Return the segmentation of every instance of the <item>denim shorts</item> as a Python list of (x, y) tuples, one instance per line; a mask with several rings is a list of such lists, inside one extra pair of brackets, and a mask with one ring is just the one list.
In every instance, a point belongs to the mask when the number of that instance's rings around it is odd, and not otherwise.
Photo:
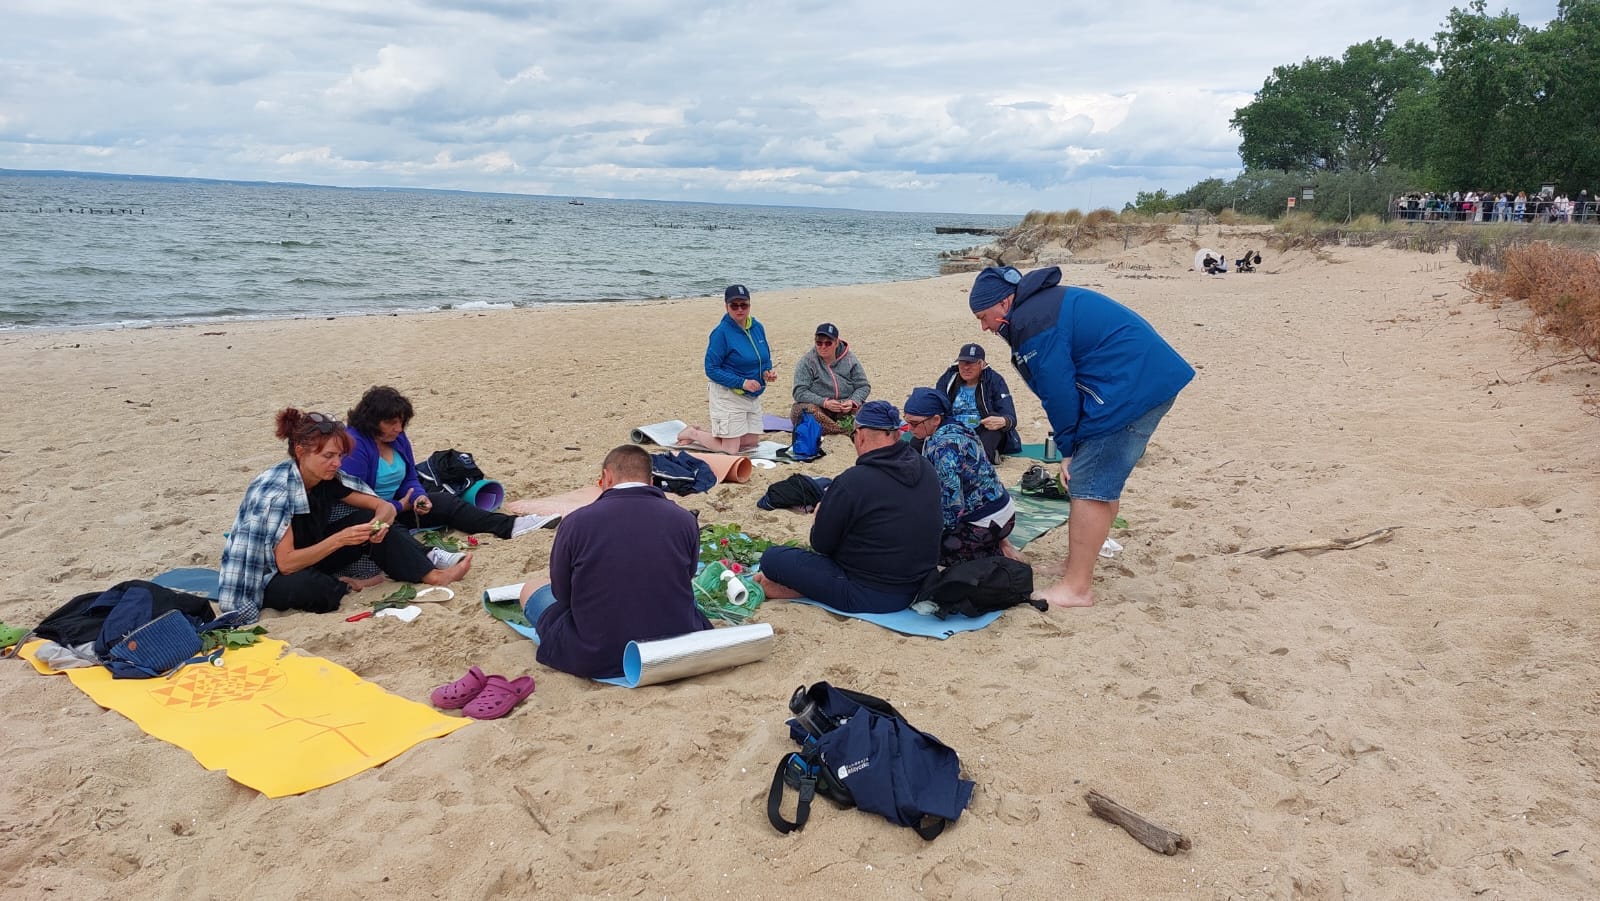
[(1161, 419), (1173, 406), (1175, 397), (1151, 409), (1126, 426), (1113, 432), (1084, 440), (1074, 446), (1069, 466), (1068, 492), (1071, 498), (1110, 502), (1119, 500), (1124, 486), (1135, 465), (1144, 455), (1148, 442)]

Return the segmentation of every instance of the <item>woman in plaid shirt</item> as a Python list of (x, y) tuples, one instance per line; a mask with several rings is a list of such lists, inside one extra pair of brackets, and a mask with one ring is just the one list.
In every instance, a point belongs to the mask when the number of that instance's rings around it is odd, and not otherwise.
[[(441, 585), (460, 580), (471, 566), (470, 554), (446, 568), (436, 568), (423, 547), (403, 529), (391, 535), (395, 506), (374, 496), (366, 483), (340, 473), (340, 465), (352, 442), (342, 423), (328, 415), (288, 408), (276, 414), (276, 437), (285, 440), (291, 457), (256, 477), (247, 490), (222, 554), (219, 605), (223, 612), (242, 612), (244, 622), (257, 620), (261, 607), (327, 612), (337, 610), (344, 595), (364, 586), (338, 573), (366, 553), (390, 579)], [(339, 502), (355, 510), (335, 520), (331, 514)]]

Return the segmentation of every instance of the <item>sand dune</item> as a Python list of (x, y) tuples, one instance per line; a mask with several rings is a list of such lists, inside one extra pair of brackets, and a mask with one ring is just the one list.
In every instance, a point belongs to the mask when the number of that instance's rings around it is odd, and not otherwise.
[[(805, 892), (850, 898), (1570, 898), (1600, 895), (1597, 605), (1600, 420), (1583, 414), (1574, 396), (1600, 382), (1595, 367), (1558, 366), (1525, 380), (1543, 360), (1520, 355), (1503, 327), (1517, 314), (1474, 302), (1459, 285), (1468, 268), (1452, 258), (1355, 247), (1266, 256), (1260, 274), (1209, 278), (1187, 271), (1197, 246), (1244, 247), (1214, 231), (1173, 230), (1166, 239), (1064, 267), (1068, 281), (1102, 290), (1143, 312), (1200, 371), (1165, 422), (1123, 500), (1125, 553), (1099, 566), (1099, 607), (1077, 613), (1013, 610), (987, 630), (936, 643), (773, 602), (758, 614), (779, 636), (767, 661), (672, 686), (626, 692), (538, 668), (530, 645), (477, 611), (476, 593), (546, 565), (551, 534), (488, 542), (458, 599), (407, 623), (269, 614), (270, 633), (414, 700), (474, 663), (491, 672), (536, 674), (539, 690), (512, 716), (422, 744), (383, 767), (300, 797), (270, 802), (21, 663), (0, 667), (7, 777), (0, 789), (0, 893), (16, 897), (499, 897), (782, 898)], [(591, 484), (601, 455), (641, 422), (705, 419), (700, 357), (721, 304), (701, 302), (0, 335), (0, 565), (6, 573), (0, 620), (29, 626), (72, 595), (179, 565), (215, 565), (244, 484), (280, 457), (270, 414), (287, 403), (342, 413), (373, 382), (398, 385), (419, 408), (410, 434), (420, 450), (466, 448), (518, 499)], [(819, 804), (805, 833), (779, 837), (763, 813), (772, 766), (790, 747), (782, 724), (789, 691), (818, 678), (882, 695), (959, 751), (978, 791), (961, 823), (932, 844), (868, 815)], [(780, 356), (781, 395), (817, 321), (837, 322), (888, 400), (935, 379), (963, 341), (1000, 342), (979, 334), (964, 304), (969, 275), (910, 283), (757, 293), (755, 309)], [(738, 522), (769, 538), (804, 538), (808, 519), (754, 507), (780, 469), (682, 501), (710, 522)], [(1088, 813), (1081, 794), (1090, 786), (1192, 837), (1193, 851), (1161, 858)], [(1360, 534), (1398, 525), (1394, 539), (1347, 551), (1243, 557), (1253, 547)], [(821, 475), (851, 462), (845, 439), (827, 439)], [(1038, 403), (1019, 397), (1027, 441), (1044, 435)], [(1036, 559), (1064, 553), (1064, 533), (1031, 546)]]

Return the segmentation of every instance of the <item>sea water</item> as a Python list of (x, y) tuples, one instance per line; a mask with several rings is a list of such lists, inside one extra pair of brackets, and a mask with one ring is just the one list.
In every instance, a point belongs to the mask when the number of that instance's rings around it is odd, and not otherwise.
[(1002, 227), (1016, 224), (1017, 217), (957, 214), (916, 214), (830, 209), (217, 182), (0, 172), (0, 329), (81, 326), (527, 306), (718, 295), (727, 284), (744, 283), (755, 293), (776, 289), (903, 280), (937, 275), (937, 252), (985, 241), (970, 235), (935, 235), (934, 226)]

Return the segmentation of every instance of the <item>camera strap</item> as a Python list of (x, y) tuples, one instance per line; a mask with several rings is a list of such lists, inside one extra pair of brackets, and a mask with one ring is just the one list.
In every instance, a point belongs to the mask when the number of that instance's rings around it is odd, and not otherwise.
[[(803, 829), (809, 818), (811, 803), (815, 796), (819, 767), (815, 762), (807, 761), (799, 752), (790, 752), (780, 760), (769, 791), (767, 810), (769, 821), (780, 834), (788, 834), (793, 831)], [(793, 783), (797, 785), (798, 795), (795, 819), (791, 822), (782, 816), (781, 806), (785, 785)]]

